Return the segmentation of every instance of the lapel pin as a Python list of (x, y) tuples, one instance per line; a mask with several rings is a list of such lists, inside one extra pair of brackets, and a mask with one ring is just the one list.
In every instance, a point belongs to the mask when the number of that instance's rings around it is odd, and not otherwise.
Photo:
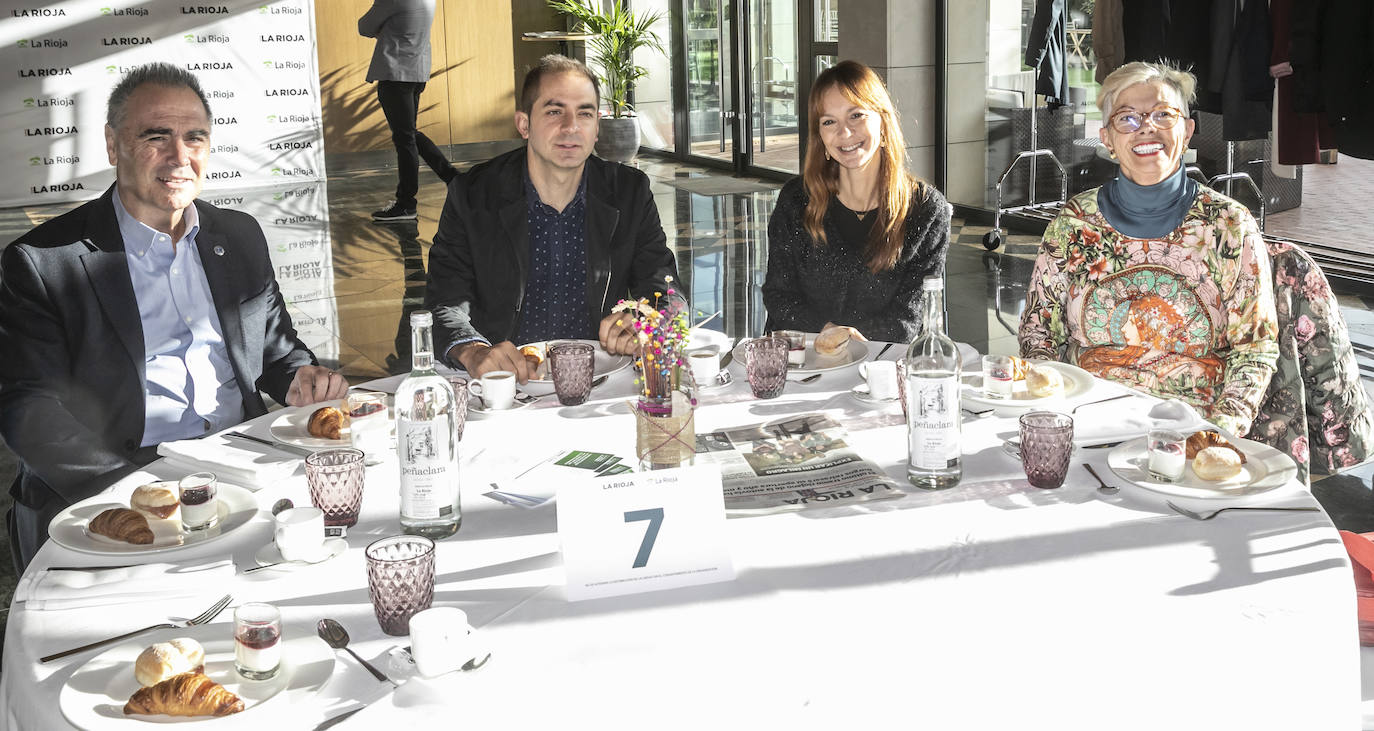
[(213, 249), (214, 254), (218, 256), (225, 256), (225, 251), (222, 246), (216, 245)]

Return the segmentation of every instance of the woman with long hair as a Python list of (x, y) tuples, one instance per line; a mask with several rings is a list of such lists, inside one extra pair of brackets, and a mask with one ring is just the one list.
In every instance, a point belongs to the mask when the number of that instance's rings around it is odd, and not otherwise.
[(856, 61), (843, 61), (819, 74), (810, 93), (808, 117), (809, 136), (803, 174), (784, 185), (769, 223), (769, 257), (763, 296), (769, 315), (769, 328), (818, 332), (830, 326), (846, 326), (857, 338), (909, 342), (918, 334), (921, 285), (925, 277), (942, 275), (949, 242), (950, 206), (935, 188), (908, 173), (906, 150), (896, 111), (882, 82), (872, 70)]

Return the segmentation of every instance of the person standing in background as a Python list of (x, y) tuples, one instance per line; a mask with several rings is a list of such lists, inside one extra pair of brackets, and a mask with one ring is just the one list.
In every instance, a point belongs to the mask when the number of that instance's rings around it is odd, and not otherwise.
[(392, 135), (397, 154), (398, 182), (395, 198), (390, 205), (372, 214), (372, 221), (384, 222), (416, 219), (419, 164), (420, 157), (447, 184), (458, 173), (437, 146), (416, 128), (420, 97), (431, 75), (430, 30), (435, 12), (435, 0), (374, 0), (373, 5), (358, 21), (359, 35), (377, 39), (365, 81), (377, 83), (377, 95)]

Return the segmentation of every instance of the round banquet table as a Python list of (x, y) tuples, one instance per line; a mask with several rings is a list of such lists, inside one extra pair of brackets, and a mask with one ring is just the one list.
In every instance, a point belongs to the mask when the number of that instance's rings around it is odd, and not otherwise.
[[(1360, 661), (1350, 563), (1325, 512), (1228, 512), (1209, 522), (1192, 521), (1165, 508), (1165, 497), (1127, 483), (1109, 470), (1107, 449), (1081, 449), (1074, 455), (1123, 489), (1105, 497), (1077, 463), (1059, 490), (1030, 488), (1019, 463), (999, 446), (1016, 430), (1015, 413), (963, 416), (963, 481), (952, 490), (928, 493), (905, 487), (906, 438), (900, 406), (863, 404), (849, 392), (860, 380), (856, 368), (831, 371), (812, 384), (789, 382), (778, 400), (754, 400), (736, 362), (734, 384), (701, 393), (697, 433), (816, 412), (832, 415), (846, 427), (851, 447), (905, 486), (902, 498), (726, 521), (734, 581), (572, 603), (564, 595), (556, 505), (519, 508), (483, 497), (503, 461), (569, 447), (633, 456), (632, 371), (618, 371), (582, 406), (562, 407), (552, 395), (521, 411), (468, 420), (462, 446), (463, 528), (437, 547), (435, 605), (461, 607), (493, 653), (485, 668), (426, 680), (416, 677), (395, 658), (409, 638), (383, 635), (369, 604), (363, 548), (374, 539), (399, 533), (395, 459), (367, 469), (362, 515), (340, 557), (295, 571), (242, 574), (193, 596), (66, 610), (10, 609), (0, 685), (0, 724), (12, 729), (71, 728), (59, 710), (59, 694), (74, 672), (103, 649), (40, 665), (41, 656), (178, 616), (192, 616), (222, 594), (280, 606), (286, 638), (311, 636), (320, 617), (334, 617), (352, 633), (354, 649), (401, 684), (380, 683), (342, 651), (321, 690), (305, 698), (207, 722), (215, 727), (306, 728), (367, 703), (336, 728), (378, 728), (399, 722), (524, 729), (539, 725), (704, 727), (999, 729), (1352, 729), (1360, 726)], [(272, 537), (267, 509), (281, 496), (309, 503), (302, 470), (253, 494), (261, 509), (250, 524), (216, 542), (148, 558), (191, 565), (228, 557), (242, 570)], [(25, 575), (53, 566), (125, 563), (114, 558), (72, 551), (49, 541)], [(1141, 396), (1083, 408), (1074, 417), (1082, 424), (1146, 412), (1154, 400)], [(1249, 503), (1317, 505), (1300, 483), (1292, 482)], [(110, 489), (124, 495), (152, 476), (171, 480), (186, 473), (159, 461)], [(1117, 385), (1097, 381), (1060, 408), (1125, 392)], [(267, 438), (272, 413), (240, 428)], [(231, 634), (230, 611), (209, 625)], [(109, 725), (135, 729), (142, 721), (112, 718)], [(397, 377), (370, 384), (394, 389)]]

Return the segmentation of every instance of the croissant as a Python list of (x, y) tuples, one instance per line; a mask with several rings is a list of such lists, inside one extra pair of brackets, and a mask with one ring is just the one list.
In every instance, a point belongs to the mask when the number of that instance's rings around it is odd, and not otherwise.
[(244, 703), (240, 698), (200, 672), (188, 672), (169, 678), (151, 686), (142, 688), (135, 692), (123, 708), (125, 715), (139, 714), (144, 715), (163, 714), (175, 716), (224, 716), (243, 711)]
[(125, 508), (110, 508), (97, 515), (87, 526), (90, 532), (128, 543), (141, 545), (154, 543), (154, 536), (145, 517), (136, 511)]
[(1222, 447), (1232, 450), (1239, 456), (1241, 465), (1247, 461), (1245, 455), (1218, 432), (1207, 430), (1193, 433), (1186, 441), (1186, 457), (1190, 460), (1195, 459), (1200, 451), (1212, 447)]
[(543, 349), (535, 345), (528, 345), (520, 348), (520, 352), (528, 362), (531, 368), (537, 369), (544, 362), (545, 356)]
[(308, 423), (308, 433), (312, 436), (330, 439), (340, 439), (342, 429), (346, 423), (344, 414), (340, 409), (330, 406), (318, 409), (311, 416)]

